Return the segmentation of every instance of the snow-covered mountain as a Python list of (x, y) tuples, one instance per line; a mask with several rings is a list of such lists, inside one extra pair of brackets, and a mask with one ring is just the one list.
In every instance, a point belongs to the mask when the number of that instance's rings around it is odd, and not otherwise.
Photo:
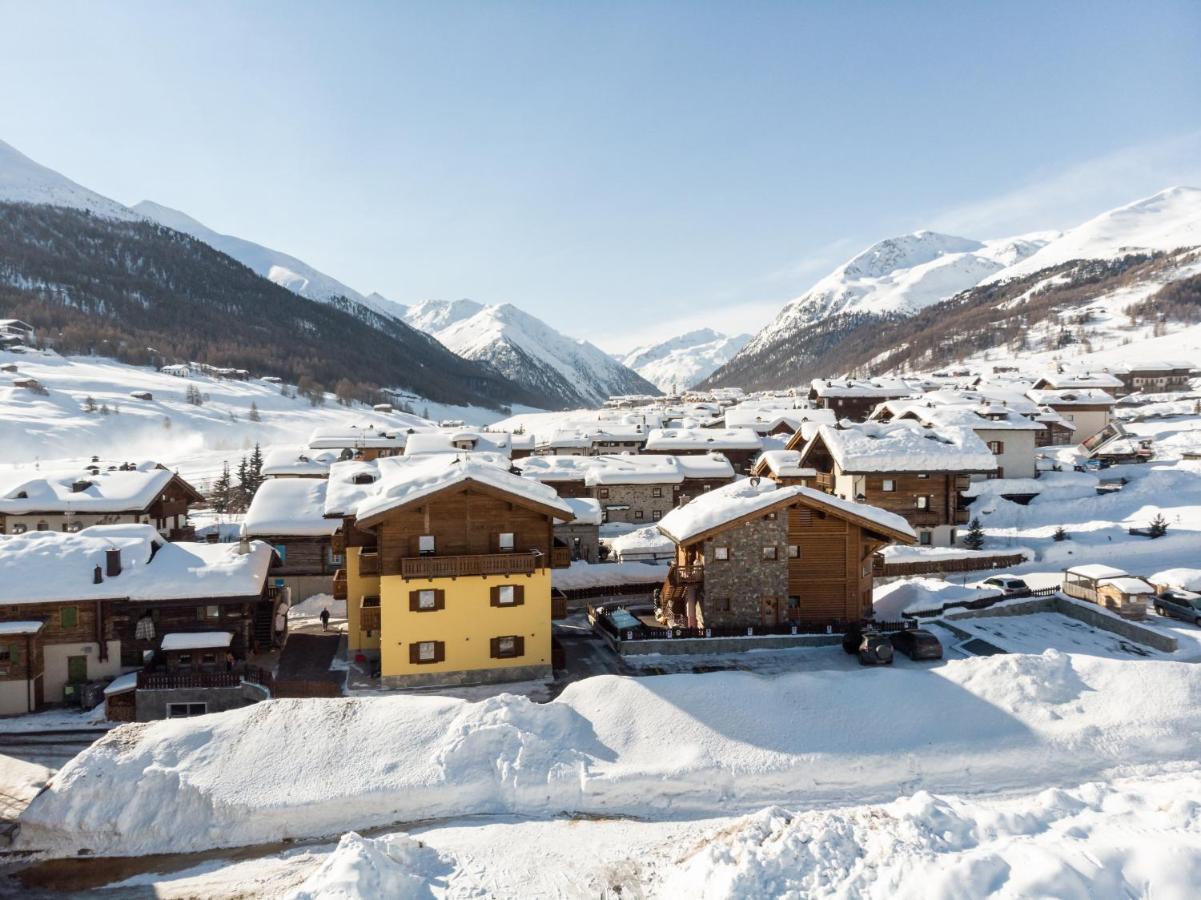
[(37, 163), (0, 139), (0, 201), (60, 206), (83, 210), (113, 219), (132, 220), (139, 218), (138, 214), (119, 203), (84, 187), (56, 172)]
[(413, 327), (427, 332), (453, 352), (467, 359), (489, 363), (502, 374), (521, 385), (557, 398), (564, 407), (596, 405), (613, 395), (659, 393), (654, 385), (590, 343), (565, 336), (536, 318), (510, 304), (488, 306), (469, 300), (452, 301), (426, 301), (408, 308), (405, 321)]
[(404, 308), (375, 293), (365, 296), (342, 282), (316, 269), (298, 258), (239, 237), (217, 232), (185, 213), (145, 199), (131, 208), (135, 213), (177, 231), (188, 234), (237, 260), (267, 279), (301, 296), (322, 302), (341, 297), (360, 304), (380, 314), (394, 318), (403, 318)]
[(1173, 250), (1201, 244), (1201, 189), (1176, 187), (1108, 212), (1065, 232), (1038, 232), (1014, 237), (982, 241), (925, 231), (881, 241), (849, 260), (788, 305), (735, 357), (706, 380), (706, 385), (776, 386), (804, 381), (808, 364), (837, 345), (866, 322), (882, 318), (909, 317), (979, 285), (1001, 283), (1074, 260), (1114, 260), (1139, 251)]
[(666, 392), (683, 390), (699, 383), (739, 352), (752, 339), (750, 334), (729, 336), (707, 328), (686, 333), (659, 343), (641, 346), (619, 357), (622, 363)]

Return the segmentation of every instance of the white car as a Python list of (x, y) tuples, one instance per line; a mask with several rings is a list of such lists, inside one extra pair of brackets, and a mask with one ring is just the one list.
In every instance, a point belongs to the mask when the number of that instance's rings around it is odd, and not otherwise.
[(1003, 574), (989, 577), (980, 582), (980, 586), (1001, 591), (1006, 597), (1030, 596), (1031, 590), (1024, 580), (1016, 576), (1008, 574)]

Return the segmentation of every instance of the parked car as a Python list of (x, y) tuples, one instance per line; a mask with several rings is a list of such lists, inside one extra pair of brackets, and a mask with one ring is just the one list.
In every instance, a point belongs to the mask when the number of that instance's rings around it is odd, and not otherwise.
[(842, 644), (844, 651), (850, 654), (856, 654), (861, 665), (890, 665), (893, 661), (893, 648), (888, 638), (873, 628), (852, 628), (844, 634)]
[(1168, 616), (1192, 622), (1201, 627), (1201, 594), (1186, 590), (1168, 589), (1153, 598), (1154, 609), (1160, 616)]
[(1031, 590), (1025, 581), (1019, 577), (1008, 574), (1003, 574), (988, 577), (981, 582), (980, 586), (1000, 590), (1005, 597), (1022, 597), (1031, 595)]
[(923, 629), (908, 629), (891, 633), (889, 639), (894, 649), (914, 660), (934, 660), (943, 658), (943, 649), (940, 641), (937, 636)]

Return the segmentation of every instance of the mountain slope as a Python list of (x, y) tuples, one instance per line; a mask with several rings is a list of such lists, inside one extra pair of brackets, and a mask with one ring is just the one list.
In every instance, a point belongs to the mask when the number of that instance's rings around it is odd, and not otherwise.
[(622, 363), (664, 391), (686, 390), (700, 382), (738, 353), (752, 339), (749, 334), (728, 336), (707, 328), (686, 333), (656, 344), (639, 347), (619, 358)]
[(513, 381), (539, 393), (554, 396), (561, 407), (600, 405), (608, 396), (624, 394), (658, 394), (655, 386), (588, 342), (564, 336), (536, 318), (510, 304), (487, 306), (468, 300), (452, 301), (426, 301), (409, 308), (406, 317), (408, 323), (431, 334), (446, 347), (464, 358), (487, 363)]
[(323, 302), (339, 297), (360, 304), (378, 314), (398, 319), (404, 316), (404, 307), (387, 300), (378, 294), (366, 296), (293, 256), (232, 235), (218, 233), (185, 213), (150, 201), (143, 201), (131, 207), (134, 212), (160, 224), (189, 235), (234, 258), (265, 278), (303, 297)]
[[(738, 385), (747, 388), (779, 387), (801, 383), (813, 376), (845, 371), (828, 367), (835, 362), (861, 358), (854, 348), (841, 346), (846, 342), (875, 346), (880, 324), (910, 318), (977, 286), (1007, 283), (1040, 272), (1054, 272), (1075, 260), (1117, 261), (1124, 256), (1201, 245), (1201, 191), (1190, 188), (1174, 188), (1101, 215), (1066, 233), (1043, 233), (983, 242), (925, 231), (880, 242), (844, 264), (790, 304), (733, 359), (703, 382), (704, 386)], [(1063, 278), (1088, 280), (1089, 267), (1068, 267)], [(938, 332), (938, 322), (929, 324), (930, 336)]]
[(138, 214), (119, 203), (77, 184), (64, 176), (33, 161), (5, 142), (0, 141), (0, 201), (17, 203), (44, 204), (88, 211), (93, 214), (121, 220), (134, 220), (139, 218)]
[(63, 354), (96, 353), (139, 364), (193, 361), (275, 375), (296, 383), (305, 376), (331, 388), (343, 378), (360, 385), (402, 389), (439, 402), (497, 407), (511, 402), (543, 407), (548, 398), (510, 382), (490, 367), (462, 359), (426, 335), (395, 319), (379, 316), (370, 324), (341, 307), (342, 299), (320, 304), (297, 296), (195, 238), (144, 220), (116, 221), (61, 207), (0, 204), (0, 316), (27, 320)]

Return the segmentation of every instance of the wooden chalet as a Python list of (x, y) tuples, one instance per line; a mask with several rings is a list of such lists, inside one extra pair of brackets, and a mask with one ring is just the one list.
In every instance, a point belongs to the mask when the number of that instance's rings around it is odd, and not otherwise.
[(661, 613), (666, 624), (697, 628), (770, 625), (792, 622), (809, 624), (857, 622), (872, 617), (872, 554), (890, 543), (914, 543), (915, 535), (903, 518), (863, 504), (846, 502), (803, 486), (783, 486), (766, 479), (750, 478), (711, 492), (672, 512), (659, 524), (659, 530), (676, 544), (676, 555), (660, 594)]

